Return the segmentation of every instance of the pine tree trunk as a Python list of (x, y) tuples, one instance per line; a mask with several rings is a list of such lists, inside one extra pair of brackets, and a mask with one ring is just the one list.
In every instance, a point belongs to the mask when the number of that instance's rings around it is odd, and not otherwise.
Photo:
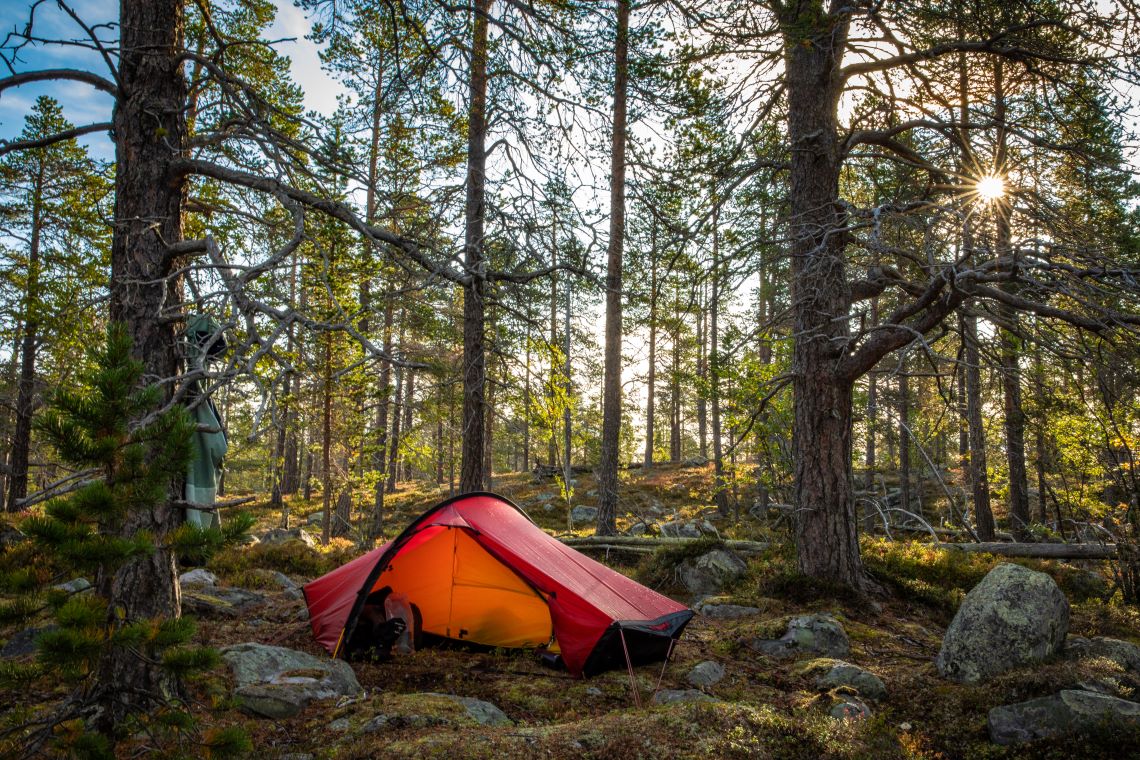
[(646, 434), (643, 464), (646, 472), (652, 467), (654, 453), (655, 421), (656, 359), (657, 325), (657, 228), (655, 222), (651, 229), (650, 262), (649, 323), (649, 344), (646, 417)]
[(987, 542), (995, 540), (995, 526), (990, 501), (987, 467), (986, 441), (982, 408), (980, 358), (977, 334), (976, 317), (965, 314), (962, 318), (963, 336), (965, 346), (967, 413), (970, 443), (970, 478), (978, 537), (980, 541)]
[(327, 545), (331, 535), (331, 515), (332, 481), (331, 460), (332, 432), (331, 428), (332, 414), (332, 341), (331, 332), (324, 335), (325, 350), (322, 389), (322, 482), (322, 508), (322, 544)]
[(530, 422), (532, 414), (531, 383), (531, 340), (528, 314), (528, 323), (525, 338), (526, 343), (525, 358), (525, 373), (524, 386), (523, 415), (522, 468), (515, 466), (515, 470), (525, 471), (529, 469), (530, 455)]
[(721, 371), (719, 349), (719, 323), (720, 274), (719, 239), (719, 211), (714, 209), (713, 218), (712, 261), (710, 308), (709, 347), (710, 365), (709, 369), (712, 413), (712, 432), (714, 471), (714, 502), (721, 517), (729, 517), (729, 499), (723, 459), (720, 398), (720, 377)]
[[(411, 435), (415, 418), (415, 369), (408, 367), (405, 384), (402, 429), (402, 435), (406, 437)], [(411, 480), (412, 476), (411, 463), (405, 455), (401, 459), (402, 480)]]
[(9, 484), (7, 496), (7, 511), (16, 512), (22, 507), (17, 503), (27, 496), (32, 420), (35, 403), (35, 368), (38, 334), (40, 259), (40, 247), (43, 205), (44, 168), (42, 160), (37, 162), (37, 172), (33, 187), (32, 214), (23, 327), (20, 343), (20, 365), (14, 426), (9, 457)]
[[(1021, 398), (1019, 341), (1017, 335), (1017, 311), (1002, 304), (999, 312), (1007, 326), (999, 330), (1004, 410), (1004, 425), (1009, 475), (1009, 510), (1011, 531), (1017, 540), (1027, 540), (1029, 522), (1028, 493), (1024, 438), (1025, 418)], [(1002, 168), (1005, 164), (1007, 135), (1005, 127), (1006, 105), (1004, 86), (1004, 62), (998, 57), (994, 63), (994, 117), (999, 126), (995, 165)], [(1011, 222), (1012, 206), (1004, 197), (994, 200), (996, 236), (995, 247), (999, 257), (1009, 257), (1011, 253)]]
[(484, 314), (486, 290), (484, 250), (486, 142), (487, 118), (486, 112), (488, 17), (493, 0), (476, 0), (473, 30), (470, 81), (470, 107), (468, 115), (468, 157), (465, 220), (465, 262), (470, 279), (464, 288), (463, 332), (464, 336), (463, 375), (464, 379), (461, 492), (483, 491), (488, 481), (484, 470), (485, 420), (487, 412), (485, 400), (486, 371)]
[[(557, 354), (556, 349), (558, 345), (557, 327), (558, 319), (558, 278), (556, 271), (551, 274), (550, 282), (549, 345), (550, 364), (549, 381), (547, 397), (549, 410), (555, 409), (556, 391), (558, 380)], [(550, 426), (550, 437), (548, 443), (548, 461), (552, 467), (557, 463), (558, 449), (557, 440), (558, 434), (556, 422), (551, 417)], [(558, 234), (556, 209), (552, 203), (552, 213), (551, 266), (556, 266), (558, 262)], [(525, 469), (531, 468), (529, 461)]]
[[(873, 489), (876, 463), (877, 447), (877, 428), (878, 390), (877, 376), (872, 372), (869, 376), (867, 402), (865, 468), (866, 468), (864, 488), (868, 490)], [(871, 301), (870, 313), (871, 327), (878, 325), (878, 299), (874, 297)]]
[(702, 461), (708, 461), (708, 416), (707, 391), (708, 373), (707, 322), (707, 303), (705, 283), (701, 281), (698, 301), (699, 309), (699, 316), (697, 328), (698, 346), (697, 372), (699, 389), (696, 403), (698, 424), (699, 454)]
[[(406, 370), (398, 364), (395, 370), (395, 394), (391, 411), (391, 429), (387, 451), (387, 480), (385, 489), (388, 494), (395, 493), (398, 474), (398, 459), (400, 443), (402, 414), (401, 416), (402, 405), (405, 401), (405, 387), (404, 380)], [(403, 350), (404, 340), (404, 334), (405, 312), (401, 311), (400, 323), (401, 323), (399, 342), (401, 355)]]
[(852, 490), (851, 449), (853, 379), (839, 375), (836, 369), (847, 341), (851, 290), (845, 274), (845, 215), (837, 200), (840, 162), (837, 111), (842, 84), (840, 61), (846, 42), (848, 16), (818, 17), (812, 7), (794, 6), (781, 21), (790, 34), (785, 46), (789, 141), (792, 147), (789, 182), (792, 289), (792, 311), (796, 338), (793, 355), (795, 496), (798, 567), (806, 576), (866, 588), (860, 555)]
[(898, 416), (900, 505), (903, 510), (911, 511), (911, 471), (910, 454), (911, 438), (909, 426), (910, 422), (910, 401), (909, 378), (904, 365), (898, 376)]
[[(182, 299), (182, 278), (170, 274), (182, 263), (169, 260), (167, 245), (183, 240), (182, 211), (187, 186), (184, 177), (172, 176), (168, 165), (182, 154), (186, 133), (184, 117), (187, 89), (182, 67), (184, 20), (181, 0), (121, 0), (118, 70), (121, 90), (113, 115), (116, 155), (115, 202), (111, 257), (110, 319), (126, 326), (136, 357), (144, 363), (146, 382), (176, 378), (181, 370), (178, 336), (179, 325), (164, 316), (179, 309)], [(175, 558), (165, 539), (182, 521), (182, 511), (167, 503), (155, 509), (132, 511), (121, 525), (124, 538), (149, 532), (157, 548), (154, 552), (125, 562), (113, 573), (96, 574), (96, 591), (109, 600), (107, 633), (124, 624), (156, 618), (177, 618), (180, 614), (180, 597)], [(136, 707), (153, 707), (147, 695), (175, 696), (176, 682), (161, 664), (140, 656), (133, 647), (107, 647), (100, 656), (90, 696), (100, 709), (95, 728), (108, 733)], [(172, 382), (162, 386), (168, 398), (175, 388)], [(170, 490), (172, 499), (181, 496), (177, 488)]]
[(622, 288), (622, 274), (625, 226), (626, 113), (628, 81), (628, 47), (630, 0), (616, 0), (617, 21), (614, 56), (614, 81), (613, 126), (611, 147), (610, 220), (607, 258), (605, 351), (603, 389), (603, 419), (600, 458), (597, 476), (599, 495), (596, 535), (612, 535), (616, 532), (615, 521), (618, 499), (618, 467), (621, 419)]
[(572, 435), (571, 394), (572, 390), (571, 373), (571, 304), (572, 292), (571, 283), (568, 279), (565, 288), (564, 334), (564, 394), (566, 401), (563, 410), (563, 479), (564, 487), (570, 489), (572, 475)]
[(674, 331), (672, 337), (672, 354), (670, 384), (671, 407), (670, 412), (670, 462), (676, 464), (680, 462), (682, 457), (681, 426), (680, 353), (680, 317), (679, 300), (675, 291), (674, 296)]
[(484, 446), (483, 454), (484, 460), (483, 468), (486, 486), (486, 490), (493, 490), (493, 476), (494, 448), (493, 444), (494, 436), (494, 386), (490, 378), (486, 380), (486, 412)]
[[(371, 536), (375, 538), (382, 535), (384, 516), (387, 464), (388, 436), (388, 422), (392, 391), (391, 386), (392, 365), (390, 361), (382, 361), (379, 382), (379, 392), (380, 396), (376, 414), (375, 429), (376, 440), (372, 463), (377, 478), (374, 488)], [(385, 355), (392, 356), (393, 341), (394, 306), (391, 298), (385, 298), (383, 342)]]

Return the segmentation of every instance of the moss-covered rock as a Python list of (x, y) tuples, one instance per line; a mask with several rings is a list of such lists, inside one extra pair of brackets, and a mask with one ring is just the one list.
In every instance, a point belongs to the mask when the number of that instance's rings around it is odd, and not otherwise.
[(999, 565), (987, 574), (967, 595), (945, 634), (937, 662), (939, 674), (959, 683), (977, 683), (1015, 667), (1042, 660), (1059, 652), (1063, 648), (1069, 625), (1069, 603), (1054, 580), (1047, 574), (1030, 570), (1022, 566), (1008, 563)]
[(875, 700), (886, 699), (887, 691), (882, 679), (868, 670), (844, 661), (830, 658), (817, 658), (806, 663), (797, 670), (798, 674), (811, 678), (815, 687), (822, 690), (830, 690), (839, 687), (849, 687), (855, 689), (863, 697)]
[(1085, 732), (1113, 725), (1140, 728), (1140, 704), (1107, 695), (1087, 691), (1063, 690), (1056, 695), (993, 708), (988, 714), (988, 723), (991, 740), (999, 744), (1012, 744), (1077, 732)]
[(765, 638), (762, 633), (760, 638), (754, 639), (750, 645), (753, 650), (772, 657), (781, 658), (793, 657), (802, 654), (811, 654), (838, 657), (846, 656), (850, 650), (849, 638), (840, 623), (831, 615), (823, 614), (813, 614), (789, 618), (783, 635), (778, 638)]

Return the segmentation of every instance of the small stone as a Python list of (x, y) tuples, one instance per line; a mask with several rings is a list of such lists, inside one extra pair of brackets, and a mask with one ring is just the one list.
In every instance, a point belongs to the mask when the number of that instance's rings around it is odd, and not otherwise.
[(639, 536), (648, 534), (650, 531), (649, 525), (642, 521), (638, 521), (631, 525), (627, 532), (630, 535)]
[(547, 513), (555, 511), (554, 505), (548, 502), (542, 505), (542, 510)]
[(899, 730), (905, 732), (912, 730), (913, 726), (908, 722), (903, 722), (898, 725)]
[(332, 721), (328, 724), (328, 729), (341, 732), (348, 731), (351, 725), (350, 721), (346, 718), (341, 717)]
[(594, 686), (590, 686), (585, 689), (585, 695), (596, 698), (598, 697), (602, 697), (604, 694), (602, 690)]
[(714, 685), (723, 679), (725, 675), (725, 669), (723, 665), (714, 661), (703, 661), (692, 668), (685, 678), (691, 684), (697, 687), (709, 687)]
[(850, 645), (848, 636), (840, 624), (832, 616), (825, 614), (814, 614), (796, 617), (789, 620), (785, 634), (778, 640), (754, 639), (750, 644), (754, 650), (766, 655), (778, 658), (792, 657), (802, 653), (811, 653), (832, 657), (844, 657), (850, 652)]
[(583, 505), (575, 506), (571, 511), (571, 519), (576, 523), (588, 523), (593, 522), (596, 518), (597, 512), (597, 508)]
[(711, 702), (715, 700), (700, 690), (696, 689), (670, 690), (659, 690), (652, 699), (655, 704), (662, 705), (683, 702)]
[(179, 582), (184, 586), (216, 586), (219, 580), (216, 575), (204, 568), (195, 568), (179, 576)]
[(870, 708), (859, 700), (851, 697), (846, 697), (831, 706), (829, 710), (829, 715), (834, 719), (849, 721), (870, 718), (872, 714)]
[(478, 724), (494, 726), (499, 725), (510, 725), (514, 723), (502, 710), (492, 703), (474, 698), (437, 693), (428, 693), (424, 695), (446, 698), (455, 702), (466, 708), (468, 716)]

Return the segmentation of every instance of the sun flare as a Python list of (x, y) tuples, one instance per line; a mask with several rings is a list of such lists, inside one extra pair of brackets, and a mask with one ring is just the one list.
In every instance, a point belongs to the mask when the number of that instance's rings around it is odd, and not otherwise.
[(1006, 191), (1004, 179), (997, 175), (987, 175), (978, 180), (975, 187), (977, 193), (980, 198), (986, 201), (994, 201), (1004, 196)]

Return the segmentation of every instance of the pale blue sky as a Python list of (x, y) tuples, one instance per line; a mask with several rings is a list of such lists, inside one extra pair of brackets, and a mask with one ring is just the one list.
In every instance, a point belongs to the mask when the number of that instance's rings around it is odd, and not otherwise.
[[(73, 124), (80, 125), (109, 121), (111, 114), (111, 97), (81, 82), (48, 82), (27, 85), (7, 90), (0, 94), (0, 138), (9, 139), (21, 131), (26, 113), (39, 95), (48, 94), (62, 102), (66, 116)], [(294, 79), (304, 89), (306, 108), (329, 114), (335, 109), (337, 96), (343, 89), (321, 70), (316, 46), (304, 38), (311, 26), (304, 13), (288, 0), (275, 0), (278, 6), (278, 19), (268, 33), (270, 39), (297, 38), (277, 45), (279, 52), (290, 57)], [(24, 48), (16, 69), (26, 71), (46, 68), (80, 68), (106, 75), (107, 69), (98, 53), (74, 47), (41, 45)], [(43, 3), (36, 13), (36, 37), (55, 39), (86, 39), (83, 31), (54, 4)], [(72, 5), (83, 20), (91, 26), (116, 20), (119, 3), (115, 0), (72, 0)], [(0, 30), (4, 34), (26, 23), (30, 4), (24, 0), (0, 0)], [(81, 139), (95, 155), (104, 158), (112, 157), (113, 147), (105, 134), (93, 134)], [(104, 33), (109, 39), (117, 35), (114, 31)]]

